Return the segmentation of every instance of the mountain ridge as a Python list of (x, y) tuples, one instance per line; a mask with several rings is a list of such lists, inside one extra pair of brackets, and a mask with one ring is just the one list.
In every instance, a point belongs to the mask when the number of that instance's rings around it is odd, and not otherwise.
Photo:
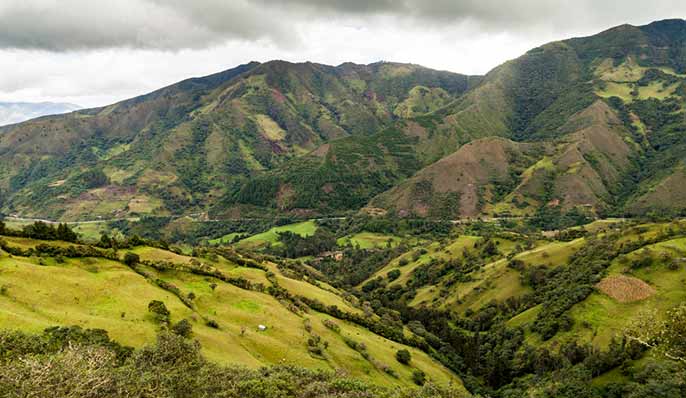
[[(562, 145), (569, 151), (554, 151), (535, 160), (544, 169), (529, 170), (508, 166), (508, 177), (496, 174), (483, 176), (468, 211), (451, 211), (462, 216), (514, 214), (531, 216), (552, 206), (564, 212), (579, 208), (592, 215), (686, 212), (680, 203), (664, 203), (652, 188), (659, 185), (666, 196), (680, 198), (679, 152), (685, 144), (679, 133), (686, 123), (678, 111), (684, 108), (686, 53), (679, 45), (686, 39), (686, 21), (666, 20), (642, 26), (621, 25), (595, 35), (545, 44), (497, 67), (482, 77), (430, 70), (417, 65), (382, 62), (365, 65), (343, 63), (337, 66), (279, 61), (252, 63), (205, 77), (188, 79), (137, 98), (67, 117), (50, 118), (0, 129), (0, 163), (8, 166), (0, 176), (4, 211), (29, 215), (40, 206), (50, 215), (63, 220), (97, 216), (209, 212), (212, 217), (244, 217), (279, 213), (321, 215), (354, 212), (368, 205), (387, 203), (386, 210), (396, 211), (391, 193), (413, 176), (473, 141), (495, 137), (541, 146)], [(406, 194), (408, 209), (419, 203)], [(549, 187), (554, 197), (547, 198), (543, 186)], [(575, 131), (574, 142), (562, 142)], [(417, 215), (439, 214), (428, 210)]]

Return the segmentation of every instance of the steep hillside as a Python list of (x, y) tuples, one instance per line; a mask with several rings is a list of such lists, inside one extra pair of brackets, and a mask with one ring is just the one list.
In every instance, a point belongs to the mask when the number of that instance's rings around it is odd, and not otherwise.
[[(672, 382), (654, 373), (647, 379), (640, 378), (642, 373), (658, 368), (677, 378), (684, 376), (676, 362), (666, 361), (659, 352), (648, 352), (630, 339), (640, 324), (649, 333), (647, 325), (660, 323), (677, 307), (683, 314), (686, 297), (683, 290), (686, 223), (682, 220), (665, 223), (638, 223), (616, 219), (599, 221), (546, 237), (492, 224), (478, 223), (456, 227), (452, 234), (423, 242), (379, 263), (366, 279), (356, 281), (355, 289), (364, 300), (380, 300), (381, 304), (401, 311), (412, 329), (452, 342), (452, 347), (477, 379), (469, 387), (488, 385), (493, 396), (537, 396), (543, 390), (556, 397), (560, 386), (576, 385), (589, 396), (605, 396), (610, 391), (641, 389), (644, 382), (668, 385)], [(346, 270), (321, 267), (325, 271), (335, 275), (345, 274)]]
[(519, 175), (533, 163), (534, 145), (519, 144), (505, 139), (488, 138), (474, 141), (465, 145), (453, 154), (429, 166), (388, 192), (374, 199), (370, 204), (375, 207), (391, 208), (397, 211), (400, 216), (414, 215), (422, 217), (431, 216), (439, 218), (457, 218), (461, 216), (473, 216), (480, 213), (483, 197), (492, 197), (498, 195), (495, 189), (512, 183), (513, 177)]
[(0, 189), (4, 191), (5, 211), (67, 219), (106, 217), (151, 213), (159, 214), (206, 210), (229, 190), (234, 182), (263, 170), (268, 170), (304, 154), (333, 139), (351, 136), (363, 139), (384, 129), (400, 116), (419, 114), (436, 108), (465, 91), (479, 79), (451, 73), (435, 71), (414, 65), (385, 63), (366, 65), (344, 64), (338, 67), (309, 63), (299, 64), (274, 61), (263, 64), (252, 63), (211, 76), (188, 80), (144, 96), (102, 108), (76, 112), (68, 115), (44, 118), (0, 129)]
[[(386, 63), (331, 66), (282, 62), (254, 63), (204, 78), (192, 79), (139, 98), (102, 108), (42, 119), (0, 129), (0, 196), (3, 212), (66, 219), (118, 218), (130, 215), (208, 213), (211, 218), (263, 217), (285, 212), (291, 215), (334, 215), (357, 211), (366, 205), (424, 217), (495, 215), (524, 215), (578, 211), (595, 215), (633, 215), (654, 212), (677, 214), (686, 211), (682, 196), (686, 119), (686, 80), (683, 44), (686, 39), (686, 20), (666, 20), (639, 27), (624, 25), (590, 36), (546, 44), (498, 67), (482, 78), (429, 70), (415, 65)], [(483, 168), (473, 164), (480, 150), (492, 157)], [(516, 151), (504, 157), (500, 139), (510, 140)], [(465, 176), (459, 180), (431, 181), (442, 173)]]
[[(683, 364), (664, 355), (654, 330), (668, 330), (677, 345), (668, 354), (683, 358), (685, 291), (686, 220), (655, 222), (621, 219), (606, 219), (552, 233), (543, 233), (528, 220), (497, 220), (454, 223), (444, 221), (361, 216), (342, 219), (321, 219), (235, 235), (231, 247), (218, 240), (213, 246), (177, 247), (136, 237), (101, 238), (96, 245), (84, 244), (63, 224), (55, 228), (42, 223), (28, 224), (21, 231), (0, 226), (0, 328), (46, 336), (50, 344), (27, 345), (16, 332), (0, 331), (5, 367), (12, 355), (32, 347), (59, 349), (63, 338), (90, 332), (102, 343), (106, 332), (114, 341), (148, 353), (156, 335), (164, 337), (168, 330), (198, 344), (204, 357), (214, 363), (255, 367), (275, 364), (329, 370), (377, 385), (403, 387), (426, 383), (428, 397), (441, 396), (432, 383), (457, 388), (457, 396), (465, 395), (464, 388), (480, 397), (555, 396), (560, 388), (582, 391), (587, 397), (612, 396), (613, 392), (638, 391), (638, 396), (650, 396), (653, 386), (671, 386), (675, 398), (683, 390)], [(648, 348), (634, 338), (649, 335)], [(518, 145), (503, 139), (502, 147)], [(43, 240), (59, 236), (68, 241)]]
[[(121, 344), (138, 348), (154, 343), (156, 332), (185, 319), (192, 327), (193, 338), (199, 341), (207, 358), (216, 363), (257, 367), (280, 364), (294, 364), (312, 369), (345, 371), (347, 375), (376, 384), (413, 386), (412, 372), (419, 370), (430, 380), (440, 385), (460, 386), (459, 378), (419, 348), (418, 339), (402, 332), (381, 325), (379, 316), (364, 312), (358, 301), (314, 277), (312, 272), (280, 262), (256, 261), (227, 249), (205, 252), (197, 257), (186, 256), (159, 248), (142, 245), (116, 251), (58, 241), (42, 241), (17, 237), (1, 237), (0, 242), (0, 328), (35, 333), (52, 326), (74, 326), (106, 330), (111, 338)], [(405, 348), (413, 355), (410, 365), (397, 363), (395, 352)], [(170, 314), (150, 311), (150, 304), (157, 299)], [(125, 260), (134, 253), (135, 261)]]
[[(462, 150), (418, 172), (414, 177), (371, 201), (369, 205), (423, 216), (440, 214), (428, 208), (425, 197), (431, 190), (417, 190), (419, 181), (428, 187), (440, 168), (444, 174), (465, 175), (474, 186), (469, 194), (455, 177), (446, 189), (445, 179), (436, 192), (463, 193), (469, 201), (481, 203), (477, 208), (455, 199), (452, 215), (473, 216), (478, 214), (515, 215), (532, 214), (546, 206), (567, 211), (578, 206), (595, 213), (612, 213), (681, 212), (684, 208), (681, 198), (683, 175), (683, 131), (686, 127), (683, 110), (686, 101), (680, 51), (686, 22), (676, 20), (657, 22), (643, 27), (621, 26), (593, 36), (552, 43), (533, 50), (487, 74), (479, 85), (451, 104), (430, 114), (434, 121), (430, 135), (451, 129), (459, 135), (471, 132), (472, 136), (502, 136), (522, 143), (535, 142), (540, 149), (537, 159), (526, 170), (521, 167), (528, 160), (517, 156), (520, 165), (501, 165), (499, 172), (489, 165), (477, 170), (469, 161), (473, 156), (468, 149)], [(493, 149), (481, 142), (476, 150), (487, 154)], [(503, 179), (502, 172), (505, 168), (511, 171), (511, 178)], [(446, 202), (436, 195), (436, 207)]]

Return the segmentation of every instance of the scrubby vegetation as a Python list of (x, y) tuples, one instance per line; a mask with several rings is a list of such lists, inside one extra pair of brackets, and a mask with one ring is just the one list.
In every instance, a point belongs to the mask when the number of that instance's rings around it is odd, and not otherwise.
[[(535, 391), (564, 397), (567, 390), (592, 396), (614, 397), (634, 391), (649, 392), (655, 383), (671, 388), (668, 398), (682, 393), (681, 306), (686, 297), (673, 283), (686, 269), (680, 260), (686, 253), (686, 223), (608, 220), (562, 230), (545, 238), (527, 220), (457, 224), (386, 217), (366, 216), (291, 224), (273, 233), (274, 243), (247, 247), (240, 241), (230, 246), (195, 246), (191, 256), (170, 251), (168, 245), (142, 239), (102, 237), (95, 246), (76, 242), (34, 240), (22, 230), (5, 229), (0, 248), (7, 255), (0, 264), (34, 264), (69, 268), (74, 261), (84, 261), (85, 273), (101, 272), (89, 258), (113, 261), (142, 278), (148, 286), (170, 294), (147, 299), (137, 311), (131, 308), (108, 315), (122, 322), (142, 316), (145, 323), (168, 339), (198, 339), (213, 353), (214, 333), (228, 334), (244, 341), (253, 333), (275, 333), (291, 340), (271, 325), (253, 332), (235, 320), (245, 315), (223, 315), (211, 301), (222, 297), (230, 286), (239, 311), (256, 311), (255, 294), (270, 297), (284, 320), (292, 318), (299, 338), (291, 341), (309, 360), (335, 364), (342, 355), (358, 355), (379, 384), (417, 385), (442, 396), (437, 388), (438, 366), (459, 377), (470, 392), (493, 397), (521, 396)], [(605, 311), (626, 311), (628, 305), (637, 314), (647, 310), (670, 315), (667, 324), (634, 315), (604, 319), (596, 325), (598, 301)], [(606, 290), (620, 287), (614, 280), (638, 280), (649, 288), (641, 296)], [(65, 347), (36, 356), (41, 361), (84, 360)], [(118, 370), (128, 368), (143, 344), (133, 351), (126, 349), (122, 361), (107, 365), (116, 386)], [(361, 247), (344, 238), (364, 233), (385, 236), (382, 244)], [(10, 300), (24, 296), (13, 282), (3, 282), (0, 296)], [(390, 344), (381, 352), (361, 331)], [(269, 372), (306, 372), (287, 367), (260, 371)], [(241, 376), (251, 380), (256, 371), (240, 369)], [(321, 383), (335, 382), (337, 376), (327, 375)], [(378, 394), (401, 394), (381, 387)], [(640, 320), (654, 329), (633, 326)], [(46, 229), (42, 224), (25, 232)], [(202, 359), (210, 369), (218, 366)], [(235, 367), (221, 372), (239, 372)]]
[(398, 389), (373, 386), (333, 372), (312, 371), (289, 365), (266, 367), (254, 370), (236, 366), (230, 367), (220, 366), (206, 360), (201, 353), (199, 344), (186, 336), (165, 332), (158, 334), (155, 344), (136, 350), (121, 346), (109, 339), (105, 331), (74, 328), (50, 328), (41, 335), (30, 335), (19, 332), (0, 331), (0, 395), (7, 398), (34, 396), (97, 398), (104, 397), (254, 397), (275, 398), (279, 397), (310, 398), (340, 397), (353, 398), (416, 398), (467, 397), (464, 393), (427, 384), (423, 389)]

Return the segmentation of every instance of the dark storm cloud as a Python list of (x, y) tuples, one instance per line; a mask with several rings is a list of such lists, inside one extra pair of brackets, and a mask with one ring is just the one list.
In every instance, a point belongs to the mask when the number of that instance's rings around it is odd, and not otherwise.
[(370, 18), (391, 17), (384, 23), (419, 26), (423, 29), (441, 28), (453, 24), (468, 23), (483, 31), (531, 32), (540, 29), (563, 31), (573, 28), (579, 30), (601, 26), (608, 27), (621, 22), (647, 19), (665, 12), (686, 11), (683, 1), (671, 0), (609, 0), (603, 1), (587, 0), (373, 0), (12, 0), (1, 0), (0, 5), (0, 48), (37, 49), (59, 51), (124, 47), (142, 49), (164, 49), (205, 48), (231, 40), (253, 41), (265, 40), (283, 47), (300, 43), (298, 28), (313, 23), (345, 18), (355, 20), (357, 24), (375, 23)]
[(285, 28), (279, 16), (250, 1), (189, 0), (1, 0), (0, 5), (0, 48), (39, 49), (54, 51), (123, 47), (147, 49), (166, 49), (203, 48), (231, 39), (253, 40), (268, 39), (277, 42), (294, 39)]
[(638, 0), (455, 0), (291, 0), (255, 0), (264, 4), (304, 8), (321, 15), (334, 16), (340, 13), (352, 15), (383, 15), (409, 19), (419, 23), (427, 23), (427, 28), (431, 27), (431, 23), (444, 24), (448, 23), (470, 22), (485, 29), (527, 31), (540, 27), (559, 29), (574, 27), (578, 29), (601, 26), (609, 27), (613, 24), (635, 20), (648, 21), (664, 15), (677, 16), (686, 15), (686, 6), (682, 0), (656, 0), (652, 1)]

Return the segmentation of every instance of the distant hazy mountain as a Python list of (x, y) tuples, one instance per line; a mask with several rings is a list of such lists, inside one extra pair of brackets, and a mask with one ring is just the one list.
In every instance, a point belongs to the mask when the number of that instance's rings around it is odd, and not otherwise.
[(44, 102), (38, 103), (16, 102), (0, 102), (0, 126), (21, 122), (38, 117), (48, 115), (53, 115), (67, 113), (81, 108), (80, 106), (67, 103), (60, 103)]

